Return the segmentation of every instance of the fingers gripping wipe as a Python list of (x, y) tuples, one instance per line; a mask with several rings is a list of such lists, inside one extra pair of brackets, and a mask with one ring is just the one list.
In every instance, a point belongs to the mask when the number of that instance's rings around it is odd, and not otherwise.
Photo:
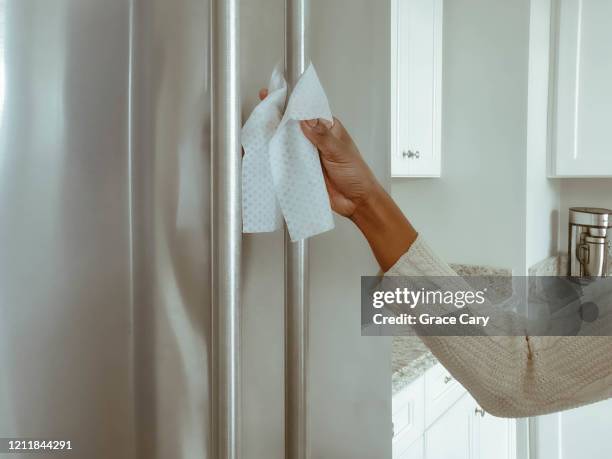
[(327, 98), (314, 68), (311, 64), (295, 87), (281, 118), (288, 88), (278, 69), (273, 73), (268, 97), (255, 108), (242, 130), (242, 142), (245, 152), (243, 163), (243, 232), (269, 232), (280, 228), (284, 216), (292, 241), (300, 240), (331, 230), (334, 226), (333, 217), (320, 163), (316, 148), (304, 135), (299, 124), (301, 120), (323, 119), (332, 123), (333, 119)]

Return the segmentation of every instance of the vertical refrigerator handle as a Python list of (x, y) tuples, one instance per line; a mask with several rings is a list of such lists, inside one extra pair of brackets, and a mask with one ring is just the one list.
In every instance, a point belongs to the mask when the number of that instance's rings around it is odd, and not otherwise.
[(242, 232), (241, 213), (241, 169), (239, 63), (239, 0), (212, 0), (212, 150), (212, 279), (212, 370), (211, 457), (218, 459), (237, 459), (241, 457), (240, 448), (241, 413), (240, 408), (240, 359), (239, 351), (240, 329), (240, 265)]
[[(308, 336), (309, 330), (308, 283), (308, 240), (291, 242), (288, 232), (285, 230), (285, 459), (305, 459), (309, 457), (309, 447), (308, 432), (309, 428), (308, 399)], [(289, 89), (293, 88), (305, 70), (309, 60), (308, 53), (309, 0), (286, 0), (285, 9), (285, 68)]]

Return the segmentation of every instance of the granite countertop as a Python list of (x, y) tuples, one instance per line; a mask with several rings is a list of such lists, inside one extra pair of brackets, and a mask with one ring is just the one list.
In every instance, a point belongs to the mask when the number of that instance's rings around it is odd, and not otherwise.
[(418, 337), (414, 336), (395, 336), (392, 342), (392, 394), (394, 395), (414, 381), (437, 363), (436, 359), (433, 355)]
[[(395, 336), (392, 342), (392, 394), (394, 395), (424, 374), (429, 369), (438, 363), (434, 356), (418, 337), (414, 336)], [(508, 277), (512, 274), (511, 270), (483, 266), (469, 265), (457, 265), (450, 265), (458, 274), (464, 277), (478, 276), (503, 277)], [(511, 292), (511, 281), (498, 292), (500, 297), (505, 297)], [(510, 291), (509, 293), (507, 289), (509, 285)]]

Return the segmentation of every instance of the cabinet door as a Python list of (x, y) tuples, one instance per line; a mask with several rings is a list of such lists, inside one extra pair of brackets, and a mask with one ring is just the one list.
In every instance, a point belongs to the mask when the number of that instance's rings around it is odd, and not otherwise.
[(424, 377), (425, 383), (425, 429), (432, 424), (445, 412), (467, 392), (450, 374), (441, 364), (437, 364), (426, 372)]
[(516, 455), (516, 439), (515, 430), (516, 420), (497, 418), (487, 413), (474, 402), (471, 409), (475, 418), (473, 432), (473, 446), (474, 454), (473, 459), (515, 459)]
[(612, 176), (612, 140), (610, 120), (612, 116), (612, 58), (612, 2), (608, 0), (560, 0), (556, 20), (557, 32), (555, 104), (553, 114), (553, 127), (551, 147), (551, 176)]
[(422, 437), (424, 430), (424, 378), (421, 377), (397, 394), (393, 396), (392, 403), (393, 441), (393, 447), (394, 457), (396, 457), (396, 453), (401, 453), (418, 439)]
[(396, 455), (394, 451), (393, 459), (425, 459), (424, 446), (424, 441), (423, 437), (421, 437), (411, 445), (404, 451)]
[(392, 177), (440, 177), (441, 167), (440, 153), (441, 141), (441, 89), (443, 0), (392, 0), (392, 124)]
[(471, 398), (466, 395), (454, 405), (433, 424), (425, 433), (425, 459), (470, 459), (473, 457), (471, 453), (472, 446), (471, 442), (474, 418), (472, 408)]

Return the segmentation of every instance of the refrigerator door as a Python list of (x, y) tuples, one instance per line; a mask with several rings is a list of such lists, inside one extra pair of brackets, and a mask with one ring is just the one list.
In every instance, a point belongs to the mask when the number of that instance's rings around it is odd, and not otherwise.
[(148, 1), (104, 0), (0, 0), (0, 437), (71, 440), (74, 458), (209, 458), (210, 241), (209, 93), (209, 3), (205, 0)]

